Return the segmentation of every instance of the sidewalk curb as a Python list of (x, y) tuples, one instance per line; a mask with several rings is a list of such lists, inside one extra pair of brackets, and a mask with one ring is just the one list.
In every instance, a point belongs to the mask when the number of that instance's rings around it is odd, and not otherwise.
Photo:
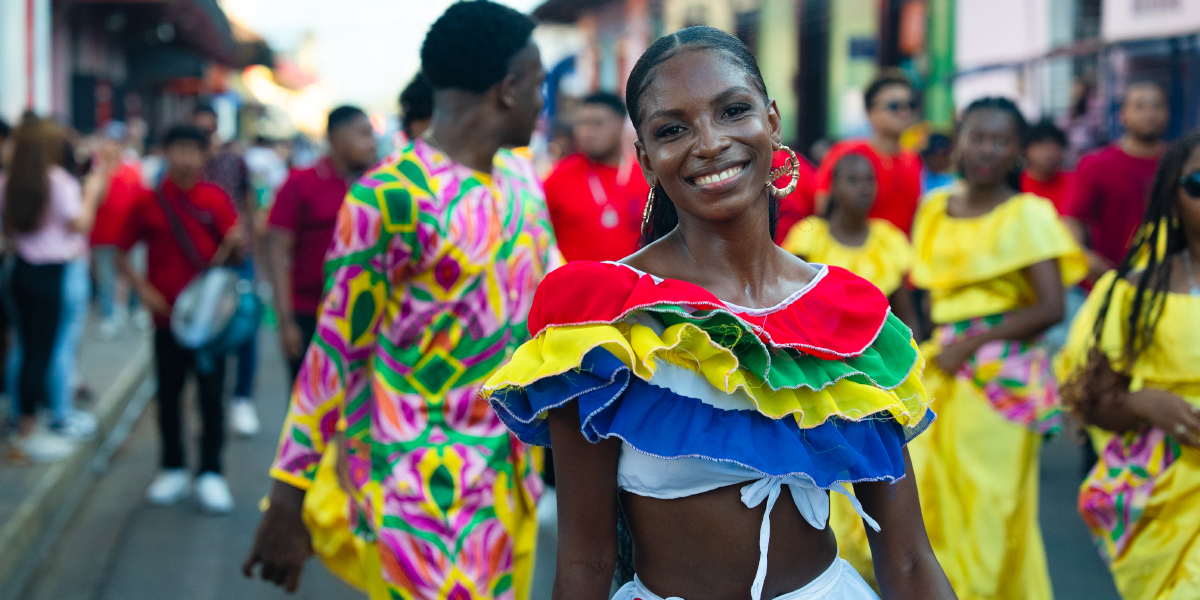
[(0, 526), (0, 598), (16, 597), (37, 565), (40, 538), (59, 512), (64, 509), (74, 487), (85, 478), (91, 479), (90, 467), (98, 450), (119, 422), (127, 406), (150, 374), (152, 365), (150, 345), (146, 342), (134, 355), (112, 385), (95, 404), (94, 413), (97, 419), (97, 434), (93, 440), (80, 444), (70, 458), (54, 464), (41, 477), (29, 495), (14, 512), (12, 518)]

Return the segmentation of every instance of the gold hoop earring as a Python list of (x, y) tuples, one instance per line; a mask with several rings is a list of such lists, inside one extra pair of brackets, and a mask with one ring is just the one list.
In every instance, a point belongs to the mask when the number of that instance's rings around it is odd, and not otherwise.
[(647, 234), (649, 229), (653, 205), (655, 200), (655, 192), (656, 186), (651, 186), (650, 190), (648, 194), (645, 208), (643, 214), (641, 229), (643, 235)]
[[(782, 199), (794, 192), (798, 184), (799, 160), (794, 151), (785, 145), (781, 145), (780, 149), (787, 152), (790, 155), (785, 164), (770, 171), (769, 175), (769, 179), (766, 185), (770, 194), (778, 199)], [(776, 180), (790, 173), (791, 181), (785, 188), (780, 189), (773, 184)]]

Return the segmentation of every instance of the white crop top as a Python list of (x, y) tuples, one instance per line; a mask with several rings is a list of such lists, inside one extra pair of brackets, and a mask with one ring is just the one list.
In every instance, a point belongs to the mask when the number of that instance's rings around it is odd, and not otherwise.
[[(702, 458), (686, 457), (667, 459), (651, 456), (623, 443), (618, 465), (618, 488), (637, 495), (660, 499), (674, 499), (692, 496), (727, 486), (750, 482), (741, 489), (741, 498), (744, 505), (750, 508), (758, 507), (766, 499), (766, 510), (760, 530), (760, 558), (751, 592), (753, 600), (761, 600), (767, 568), (771, 512), (785, 485), (789, 488), (793, 500), (804, 519), (816, 529), (823, 530), (826, 526), (829, 514), (829, 496), (805, 475), (771, 477), (734, 463), (724, 463)], [(866, 514), (857, 499), (843, 486), (834, 486), (831, 490), (844, 494), (864, 521), (876, 531), (880, 529), (876, 521)]]

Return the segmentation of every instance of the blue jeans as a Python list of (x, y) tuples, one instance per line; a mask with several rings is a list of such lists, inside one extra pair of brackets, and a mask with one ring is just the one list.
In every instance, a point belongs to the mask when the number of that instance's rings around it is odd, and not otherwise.
[(92, 256), (96, 288), (96, 297), (99, 311), (102, 318), (107, 319), (113, 319), (115, 315), (116, 304), (115, 297), (118, 277), (115, 258), (117, 250), (116, 246), (97, 246), (92, 249)]
[[(255, 333), (237, 352), (237, 361), (236, 380), (234, 390), (234, 396), (238, 398), (249, 398), (253, 397), (253, 391), (257, 360), (257, 323)], [(247, 259), (236, 268), (240, 275), (247, 280), (254, 281), (255, 272), (253, 260)]]

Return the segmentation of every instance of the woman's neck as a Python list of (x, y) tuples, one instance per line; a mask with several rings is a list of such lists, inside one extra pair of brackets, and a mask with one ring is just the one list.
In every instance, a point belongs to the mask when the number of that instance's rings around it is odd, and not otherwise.
[(1017, 191), (1010, 187), (1005, 181), (981, 183), (968, 181), (958, 211), (962, 214), (953, 214), (953, 216), (970, 218), (986, 214), (1017, 193)]
[(835, 209), (829, 217), (829, 225), (830, 233), (837, 242), (849, 247), (860, 247), (865, 243), (869, 233), (869, 222), (864, 214), (853, 214), (849, 210)]
[(779, 283), (782, 267), (778, 259), (777, 248), (769, 234), (768, 216), (764, 200), (762, 210), (749, 212), (731, 221), (711, 222), (692, 220), (682, 213), (680, 225), (667, 237), (673, 251), (683, 260), (683, 264), (676, 263), (690, 274), (685, 278), (696, 282), (720, 282), (719, 289), (709, 289), (721, 297), (730, 301), (749, 300), (754, 305), (770, 305), (772, 286)]

